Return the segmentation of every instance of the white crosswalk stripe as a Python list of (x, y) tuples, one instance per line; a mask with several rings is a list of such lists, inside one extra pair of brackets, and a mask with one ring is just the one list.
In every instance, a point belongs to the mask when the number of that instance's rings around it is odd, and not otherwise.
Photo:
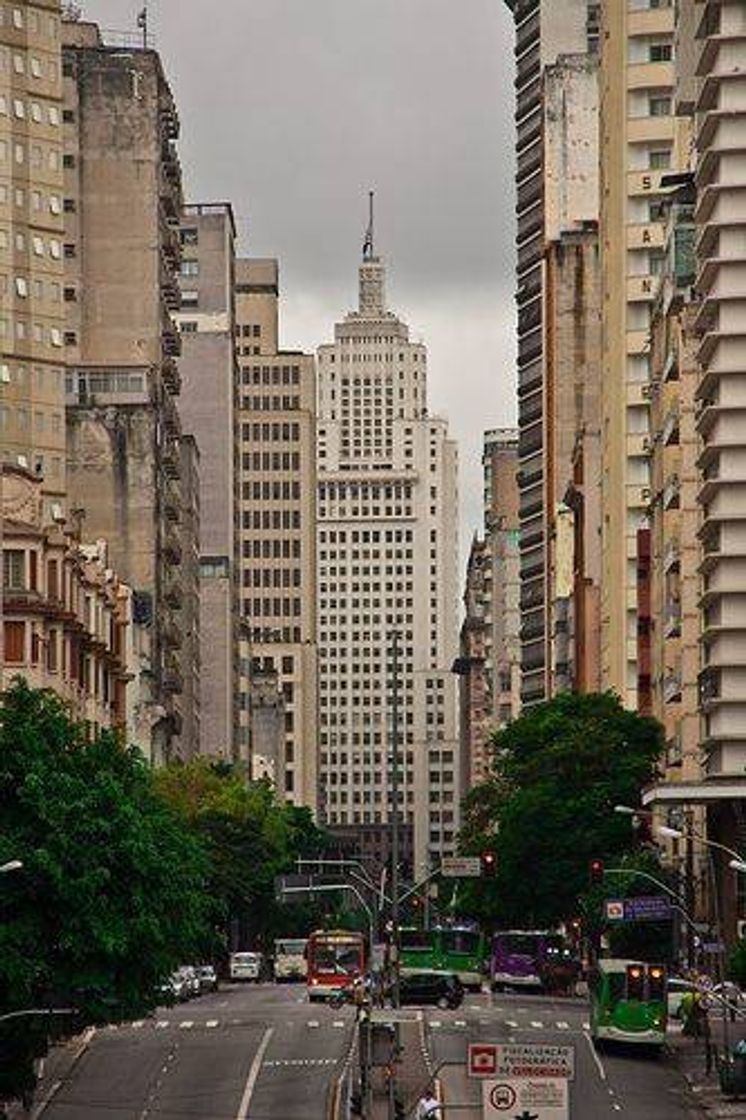
[(558, 1021), (556, 1025), (558, 1029), (563, 1030), (569, 1029), (569, 1024), (565, 1021)]
[(188, 1020), (180, 1022), (179, 1027), (181, 1029), (191, 1029), (194, 1025), (193, 1021)]
[(210, 1029), (217, 1028), (219, 1024), (219, 1021), (215, 1019), (211, 1020), (207, 1020), (205, 1026)]
[(543, 1029), (544, 1025), (543, 1021), (531, 1021), (531, 1027), (537, 1029)]
[(318, 1028), (320, 1024), (319, 1025), (319, 1021), (315, 1020), (311, 1020), (306, 1024), (310, 1028)]

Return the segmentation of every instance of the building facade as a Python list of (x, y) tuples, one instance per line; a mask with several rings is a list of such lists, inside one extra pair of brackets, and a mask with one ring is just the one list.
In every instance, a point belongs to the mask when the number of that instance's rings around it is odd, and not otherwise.
[(464, 618), (461, 626), (459, 656), (457, 666), (459, 678), (459, 715), (462, 785), (464, 793), (487, 777), (489, 768), (489, 739), (492, 727), (491, 718), (492, 683), (487, 666), (487, 652), (489, 645), (491, 570), (491, 558), (486, 540), (474, 535), (467, 562), (465, 586), (463, 597)]
[(651, 312), (659, 275), (664, 266), (665, 194), (662, 178), (673, 168), (674, 137), (672, 48), (674, 25), (674, 6), (642, 3), (637, 0), (606, 0), (602, 5), (601, 102), (601, 257), (603, 417), (604, 431), (602, 485), (603, 504), (602, 539), (601, 667), (603, 687), (614, 689), (628, 708), (636, 708), (639, 691), (648, 689), (647, 668), (638, 664), (638, 531), (644, 527), (651, 488), (647, 450), (650, 436), (650, 334)]
[(182, 212), (180, 310), (175, 316), (181, 336), (179, 412), (183, 429), (194, 436), (199, 453), (200, 563), (198, 634), (208, 655), (200, 659), (200, 752), (215, 758), (237, 759), (240, 754), (238, 727), (239, 666), (236, 537), (237, 493), (237, 424), (238, 368), (235, 347), (235, 224), (230, 203), (188, 204)]
[(546, 320), (545, 244), (569, 222), (597, 218), (595, 180), (597, 122), (594, 117), (595, 71), (594, 55), (598, 44), (598, 4), (582, 0), (507, 0), (515, 18), (517, 199), (517, 244), (519, 488), (521, 613), (521, 691), (524, 704), (551, 696), (552, 685), (549, 556), (551, 501), (548, 493), (547, 448), (547, 410), (552, 407), (545, 386), (546, 352), (551, 325)]
[[(359, 307), (336, 325), (334, 342), (318, 348), (318, 593), (321, 818), (336, 834), (379, 838), (378, 853), (387, 852), (392, 806), (393, 747), (400, 761), (399, 818), (414, 837), (414, 869), (417, 876), (454, 849), (458, 826), (461, 783), (455, 679), (450, 671), (458, 651), (457, 590), (458, 558), (457, 453), (444, 421), (428, 415), (426, 347), (410, 341), (408, 327), (386, 307), (384, 266), (366, 242), (366, 254), (359, 271)], [(395, 691), (397, 702), (397, 744), (392, 743)], [(394, 675), (392, 657), (398, 642), (398, 672)]]
[(489, 562), (484, 571), (486, 600), (485, 669), (488, 688), (489, 726), (498, 729), (505, 726), (519, 715), (521, 664), (520, 637), (521, 614), (520, 609), (519, 497), (517, 476), (518, 464), (518, 432), (514, 429), (495, 429), (485, 432), (483, 443), (484, 509), (484, 533)]
[(0, 351), (0, 462), (15, 463), (28, 468), (42, 479), (46, 505), (44, 517), (50, 523), (61, 514), (65, 491), (65, 431), (63, 257), (64, 227), (63, 204), (63, 144), (60, 3), (56, 0), (40, 0), (5, 7), (0, 29)]
[(137, 727), (127, 725), (128, 643), (126, 633), (131, 624), (131, 593), (109, 567), (104, 543), (86, 547), (63, 519), (47, 521), (44, 481), (34, 472), (16, 465), (0, 466), (0, 548), (3, 563), (0, 619), (4, 636), (0, 656), (0, 692), (19, 676), (34, 688), (50, 688), (69, 704), (73, 717), (85, 724), (90, 735), (112, 728), (133, 733), (130, 741), (137, 741)]
[(171, 313), (179, 303), (178, 267), (180, 258), (181, 172), (175, 144), (179, 126), (173, 99), (157, 53), (151, 50), (105, 46), (96, 24), (64, 22), (64, 277), (68, 494), (71, 506), (85, 510), (87, 535), (106, 540), (114, 565), (133, 590), (133, 613), (147, 635), (136, 674), (144, 721), (150, 722), (150, 755), (158, 762), (178, 751), (183, 718), (184, 660), (179, 520), (182, 508), (178, 365), (181, 338)]
[(266, 259), (239, 259), (236, 266), (235, 327), (240, 375), (239, 422), (240, 426), (239, 497), (241, 646), (242, 650), (241, 733), (250, 756), (253, 776), (271, 776), (280, 796), (315, 810), (318, 806), (316, 636), (316, 557), (315, 362), (311, 355), (279, 348), (279, 281), (277, 261)]

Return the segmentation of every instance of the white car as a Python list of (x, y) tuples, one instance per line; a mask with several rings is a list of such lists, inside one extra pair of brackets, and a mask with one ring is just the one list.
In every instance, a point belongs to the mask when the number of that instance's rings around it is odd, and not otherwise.
[(252, 981), (257, 982), (262, 978), (264, 964), (263, 956), (260, 952), (243, 951), (231, 954), (229, 968), (231, 981)]

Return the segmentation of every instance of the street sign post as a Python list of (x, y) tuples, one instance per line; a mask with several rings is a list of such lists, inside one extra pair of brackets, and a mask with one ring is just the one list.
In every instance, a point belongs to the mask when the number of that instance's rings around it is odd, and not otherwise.
[(573, 1080), (575, 1071), (575, 1049), (573, 1045), (560, 1045), (536, 1043), (480, 1043), (469, 1043), (467, 1063), (468, 1075), (473, 1078), (543, 1078)]
[(483, 1120), (559, 1120), (569, 1120), (569, 1092), (567, 1079), (539, 1078), (499, 1078), (483, 1081)]
[(441, 874), (444, 878), (473, 878), (480, 877), (482, 872), (481, 863), (481, 859), (478, 857), (456, 856), (458, 857), (443, 857), (440, 868)]

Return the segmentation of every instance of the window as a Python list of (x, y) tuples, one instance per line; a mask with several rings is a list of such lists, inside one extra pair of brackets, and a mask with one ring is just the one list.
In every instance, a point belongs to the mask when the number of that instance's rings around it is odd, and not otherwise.
[(670, 61), (672, 57), (672, 46), (668, 43), (656, 43), (650, 45), (649, 56), (651, 62), (659, 62)]
[(666, 116), (670, 116), (672, 109), (672, 101), (670, 96), (651, 96), (649, 99), (649, 115), (653, 117)]
[(16, 293), (20, 298), (28, 298), (28, 281), (23, 277), (16, 277), (15, 282)]
[(197, 245), (199, 240), (198, 232), (198, 228), (183, 228), (180, 233), (180, 238), (182, 245)]
[(3, 552), (3, 585), (5, 589), (16, 590), (25, 589), (26, 583), (25, 579), (26, 555), (24, 550), (9, 549)]
[(4, 623), (4, 650), (6, 663), (21, 664), (25, 659), (25, 624), (22, 622), (10, 621)]
[(187, 259), (182, 261), (181, 266), (181, 276), (195, 276), (199, 275), (199, 261), (192, 259)]
[(671, 156), (670, 148), (663, 150), (651, 150), (648, 154), (648, 165), (651, 170), (661, 170), (670, 168)]

